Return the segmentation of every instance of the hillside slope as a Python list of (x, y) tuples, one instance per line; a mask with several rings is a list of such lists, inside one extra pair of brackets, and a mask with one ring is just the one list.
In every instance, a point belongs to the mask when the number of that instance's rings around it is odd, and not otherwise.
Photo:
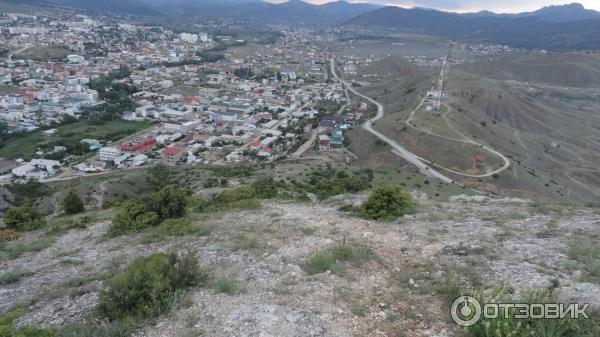
[[(562, 301), (589, 301), (596, 311), (600, 306), (594, 292), (600, 291), (597, 280), (589, 277), (585, 256), (577, 256), (573, 246), (593, 247), (600, 217), (593, 209), (538, 206), (531, 206), (524, 200), (458, 196), (443, 202), (434, 202), (420, 196), (417, 214), (386, 223), (357, 219), (337, 210), (340, 205), (361, 202), (365, 195), (339, 197), (325, 204), (284, 202), (266, 202), (260, 209), (232, 211), (192, 219), (192, 224), (213, 227), (210, 233), (160, 237), (148, 242), (146, 232), (108, 239), (103, 236), (110, 226), (110, 220), (100, 220), (83, 227), (47, 235), (52, 237), (53, 243), (38, 251), (0, 260), (4, 271), (28, 271), (2, 288), (0, 314), (19, 302), (24, 307), (16, 319), (18, 326), (60, 327), (75, 324), (91, 324), (99, 295), (109, 278), (125, 268), (137, 258), (160, 252), (189, 250), (202, 269), (210, 272), (211, 281), (206, 285), (192, 288), (170, 314), (154, 317), (136, 327), (135, 336), (160, 337), (196, 336), (202, 334), (218, 337), (237, 335), (252, 336), (393, 336), (406, 335), (420, 337), (439, 335), (454, 337), (466, 336), (464, 331), (447, 319), (450, 302), (464, 290), (498, 289), (503, 281), (514, 296), (522, 297), (530, 290), (552, 289), (552, 296), (560, 296)], [(345, 266), (343, 272), (323, 272), (312, 275), (306, 272), (306, 261), (316, 252), (342, 246), (349, 247), (368, 247), (376, 257), (367, 262)], [(25, 233), (20, 242), (30, 242), (45, 234), (40, 232)], [(87, 216), (98, 217), (103, 211), (90, 210)], [(574, 273), (568, 268), (578, 268), (584, 272)]]
[(590, 50), (600, 48), (600, 18), (565, 22), (552, 22), (540, 20), (534, 16), (513, 17), (493, 16), (465, 16), (459, 14), (419, 8), (409, 9), (394, 7), (385, 7), (371, 12), (367, 12), (345, 22), (342, 26), (348, 28), (358, 27), (380, 29), (394, 29), (398, 31), (443, 36), (458, 39), (465, 39), (506, 44), (522, 48), (558, 50)]
[(594, 54), (572, 53), (560, 53), (561, 54), (519, 56), (521, 57), (508, 56), (492, 59), (486, 59), (480, 62), (461, 65), (458, 67), (465, 71), (503, 80), (512, 80), (547, 83), (556, 85), (578, 87), (600, 87), (600, 55)]

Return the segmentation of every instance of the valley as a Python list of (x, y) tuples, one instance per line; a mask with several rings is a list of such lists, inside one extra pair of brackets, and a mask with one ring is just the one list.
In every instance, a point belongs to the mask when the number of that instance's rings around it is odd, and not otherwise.
[[(600, 337), (600, 29), (600, 12), (577, 4), (549, 5), (538, 9), (500, 14), (486, 10), (491, 3), (451, 11), (438, 2), (435, 9), (340, 1), (178, 0), (93, 1), (89, 0), (0, 0), (0, 337)], [(552, 306), (567, 307), (572, 315), (552, 316)], [(494, 317), (487, 309), (513, 306)], [(519, 315), (524, 306), (533, 314)]]

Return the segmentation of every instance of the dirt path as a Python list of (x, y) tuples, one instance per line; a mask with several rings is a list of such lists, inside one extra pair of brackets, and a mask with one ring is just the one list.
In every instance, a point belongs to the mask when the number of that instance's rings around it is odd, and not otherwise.
[(459, 142), (463, 144), (469, 144), (481, 147), (495, 156), (499, 157), (503, 162), (502, 167), (490, 172), (483, 174), (475, 175), (469, 174), (451, 169), (435, 163), (419, 156), (420, 159), (431, 163), (431, 165), (451, 173), (471, 178), (484, 178), (493, 176), (502, 172), (510, 167), (510, 160), (501, 153), (489, 147), (470, 138), (455, 128), (447, 117), (453, 110), (446, 104), (442, 104), (446, 108), (446, 112), (442, 114), (444, 120), (451, 130), (463, 138), (459, 139), (448, 137), (434, 133), (429, 130), (423, 129), (416, 126), (411, 123), (417, 111), (427, 102), (427, 98), (423, 98), (417, 107), (413, 109), (405, 122), (408, 126), (432, 136), (451, 141)]

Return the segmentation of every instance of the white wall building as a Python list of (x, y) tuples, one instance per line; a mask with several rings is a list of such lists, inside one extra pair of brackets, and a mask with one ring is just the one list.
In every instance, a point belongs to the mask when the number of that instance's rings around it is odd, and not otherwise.
[(198, 35), (196, 34), (185, 33), (181, 33), (179, 36), (180, 40), (181, 40), (188, 43), (197, 43), (198, 41)]
[(117, 158), (122, 154), (122, 151), (116, 148), (112, 147), (104, 147), (100, 149), (99, 153), (99, 157), (100, 161), (104, 161), (106, 162), (113, 161)]
[(61, 166), (60, 162), (54, 160), (40, 159), (33, 159), (31, 161), (13, 169), (11, 171), (15, 176), (25, 178), (31, 179), (42, 180), (55, 174)]

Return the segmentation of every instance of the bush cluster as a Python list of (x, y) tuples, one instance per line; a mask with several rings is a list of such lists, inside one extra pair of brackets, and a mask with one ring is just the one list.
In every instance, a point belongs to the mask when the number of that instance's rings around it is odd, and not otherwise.
[(327, 169), (322, 171), (314, 171), (309, 178), (308, 185), (304, 188), (309, 192), (314, 193), (320, 199), (325, 199), (329, 197), (346, 193), (356, 193), (364, 190), (369, 187), (369, 176), (363, 177), (353, 174), (349, 174), (344, 171), (336, 171), (332, 169)]
[(19, 231), (26, 231), (38, 229), (42, 227), (45, 224), (40, 214), (33, 206), (29, 205), (25, 205), (7, 210), (4, 216), (4, 222), (7, 228), (12, 230)]
[(388, 185), (384, 185), (375, 189), (368, 198), (362, 205), (361, 214), (363, 218), (376, 220), (383, 219), (390, 219), (400, 217), (404, 215), (412, 213), (415, 211), (416, 205), (410, 194), (398, 186)]
[(151, 193), (145, 200), (137, 200), (127, 201), (124, 205), (120, 213), (115, 216), (113, 223), (109, 231), (109, 235), (113, 236), (138, 231), (142, 229), (158, 225), (163, 221), (167, 219), (179, 218), (185, 215), (188, 203), (189, 195), (187, 191), (170, 187), (166, 187), (157, 192)]
[(276, 181), (270, 176), (265, 178), (261, 178), (251, 184), (238, 187), (234, 189), (224, 191), (213, 196), (209, 201), (202, 198), (194, 198), (193, 205), (194, 209), (201, 212), (214, 212), (232, 209), (248, 209), (260, 207), (259, 199), (269, 199), (278, 196), (281, 188), (285, 187), (285, 184)]
[(194, 255), (190, 253), (179, 257), (176, 253), (167, 254), (157, 253), (144, 258), (138, 258), (124, 271), (117, 274), (107, 281), (107, 289), (100, 292), (99, 303), (96, 308), (97, 313), (111, 321), (132, 318), (136, 319), (143, 318), (155, 317), (172, 309), (182, 291), (189, 287), (203, 284), (208, 278), (207, 274), (201, 271)]

